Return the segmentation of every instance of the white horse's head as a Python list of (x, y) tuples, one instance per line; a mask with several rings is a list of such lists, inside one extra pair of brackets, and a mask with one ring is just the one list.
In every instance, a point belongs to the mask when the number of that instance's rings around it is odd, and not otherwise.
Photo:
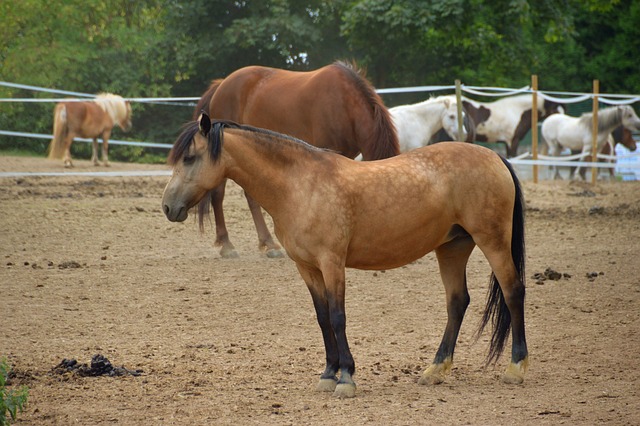
[(637, 115), (634, 109), (629, 105), (624, 105), (618, 107), (622, 115), (622, 125), (626, 128), (632, 131), (640, 131), (640, 119)]
[(465, 141), (467, 137), (468, 131), (464, 125), (465, 113), (463, 109), (462, 113), (463, 124), (462, 127), (462, 135), (459, 134), (458, 123), (458, 113), (457, 102), (454, 97), (444, 96), (443, 95), (442, 100), (444, 107), (441, 117), (441, 123), (444, 130), (456, 141)]

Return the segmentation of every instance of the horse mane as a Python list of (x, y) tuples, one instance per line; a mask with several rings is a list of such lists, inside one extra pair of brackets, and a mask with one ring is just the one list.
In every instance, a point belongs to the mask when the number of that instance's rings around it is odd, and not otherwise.
[(366, 77), (366, 72), (358, 67), (355, 62), (337, 61), (332, 64), (338, 68), (350, 78), (367, 103), (373, 110), (374, 125), (369, 136), (373, 139), (371, 143), (374, 148), (373, 155), (373, 159), (381, 159), (394, 156), (400, 153), (399, 143), (397, 133), (389, 112), (382, 100)]
[[(286, 141), (290, 142), (307, 150), (319, 152), (333, 152), (332, 150), (316, 147), (304, 141), (291, 136), (266, 129), (240, 124), (230, 120), (213, 120), (211, 129), (208, 134), (208, 140), (209, 156), (213, 162), (217, 162), (219, 158), (223, 142), (225, 128), (236, 129), (250, 132), (260, 136), (257, 140), (260, 142), (271, 143), (275, 140)], [(199, 132), (199, 121), (190, 121), (184, 125), (182, 130), (170, 152), (167, 160), (170, 165), (173, 165), (182, 158), (188, 150), (197, 132)]]
[(100, 107), (104, 112), (108, 114), (114, 123), (120, 121), (127, 116), (128, 112), (127, 105), (125, 101), (121, 96), (110, 93), (99, 93), (94, 100)]
[(212, 80), (209, 86), (205, 92), (201, 97), (196, 105), (192, 119), (196, 120), (199, 116), (202, 110), (209, 112), (209, 105), (211, 100), (217, 89), (224, 79), (221, 78)]
[[(246, 125), (242, 125), (229, 120), (216, 120), (212, 122), (210, 130), (207, 137), (208, 148), (210, 157), (214, 163), (218, 161), (222, 147), (225, 128), (236, 129), (252, 132), (260, 137), (256, 141), (264, 143), (272, 143), (275, 140), (288, 142), (307, 151), (326, 152), (333, 152), (332, 150), (316, 147), (304, 141), (291, 136), (265, 129)], [(173, 146), (168, 156), (167, 162), (171, 165), (175, 164), (185, 155), (192, 143), (195, 136), (200, 130), (199, 125), (199, 121), (192, 121), (185, 124), (182, 131)], [(200, 232), (204, 232), (204, 220), (210, 216), (212, 197), (213, 191), (208, 191), (198, 204), (196, 212)]]
[[(614, 126), (622, 122), (622, 107), (613, 107), (607, 108), (598, 111), (598, 133), (609, 130)], [(584, 112), (578, 119), (578, 123), (590, 130), (592, 128), (593, 112)]]

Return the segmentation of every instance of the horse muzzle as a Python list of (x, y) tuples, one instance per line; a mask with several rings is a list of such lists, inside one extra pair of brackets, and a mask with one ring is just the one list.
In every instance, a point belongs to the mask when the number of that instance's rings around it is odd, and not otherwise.
[(168, 220), (172, 222), (182, 222), (186, 220), (188, 216), (188, 210), (185, 204), (170, 205), (169, 203), (163, 202), (163, 211)]

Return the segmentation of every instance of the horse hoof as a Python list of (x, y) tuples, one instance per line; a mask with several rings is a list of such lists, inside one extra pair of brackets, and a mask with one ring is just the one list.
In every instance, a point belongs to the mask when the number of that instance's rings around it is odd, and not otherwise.
[(321, 379), (316, 387), (316, 391), (323, 392), (334, 392), (337, 386), (337, 380), (335, 379)]
[(238, 258), (240, 257), (236, 250), (234, 249), (222, 249), (220, 252), (221, 257), (225, 259), (231, 259)]
[(355, 397), (356, 391), (356, 385), (352, 383), (341, 383), (336, 386), (333, 396), (339, 398), (351, 398)]
[(502, 382), (508, 384), (522, 384), (524, 380), (524, 375), (527, 369), (528, 365), (528, 358), (524, 358), (524, 359), (517, 363), (510, 363), (502, 377)]
[(445, 362), (438, 364), (433, 364), (427, 368), (419, 380), (417, 384), (424, 385), (434, 385), (443, 383), (446, 376), (449, 371), (450, 371), (452, 363), (450, 359), (446, 359)]
[(273, 258), (271, 259), (280, 258), (284, 258), (284, 254), (281, 250), (275, 249), (270, 249), (266, 251), (266, 254), (267, 258)]

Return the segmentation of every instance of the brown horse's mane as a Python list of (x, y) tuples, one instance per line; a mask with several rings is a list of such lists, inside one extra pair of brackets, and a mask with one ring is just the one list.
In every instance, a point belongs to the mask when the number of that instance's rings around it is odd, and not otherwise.
[(373, 154), (373, 159), (381, 159), (391, 157), (400, 153), (398, 138), (394, 125), (389, 112), (382, 100), (366, 77), (366, 72), (355, 64), (355, 62), (337, 61), (332, 64), (349, 76), (358, 90), (373, 110), (375, 127), (371, 131), (370, 137), (375, 139), (370, 143), (376, 148)]
[(222, 78), (212, 80), (209, 86), (205, 92), (201, 97), (196, 105), (192, 119), (195, 121), (203, 110), (208, 113), (209, 109), (209, 105), (212, 98), (220, 84), (224, 81)]

